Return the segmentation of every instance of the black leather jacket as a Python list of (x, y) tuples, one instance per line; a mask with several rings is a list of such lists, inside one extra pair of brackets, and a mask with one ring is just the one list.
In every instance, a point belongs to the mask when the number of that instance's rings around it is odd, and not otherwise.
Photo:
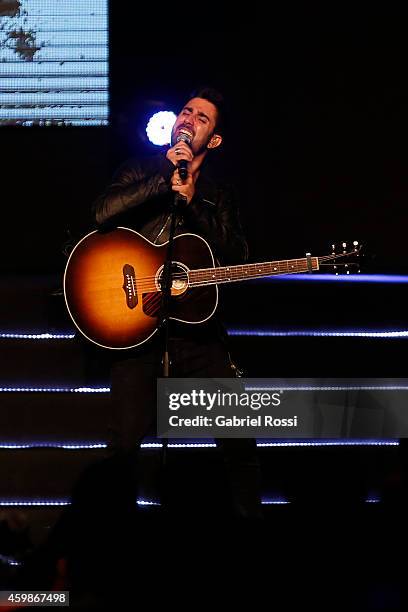
[[(112, 182), (107, 189), (95, 202), (93, 208), (95, 220), (98, 225), (111, 224), (129, 227), (138, 231), (153, 243), (162, 244), (168, 240), (170, 226), (169, 205), (174, 193), (171, 189), (170, 180), (175, 168), (163, 153), (145, 160), (131, 159), (123, 164), (116, 173)], [(242, 231), (236, 200), (233, 190), (229, 186), (220, 184), (209, 176), (208, 171), (204, 168), (197, 179), (195, 195), (189, 204), (184, 206), (178, 215), (176, 233), (192, 232), (200, 235), (208, 241), (218, 262), (222, 265), (240, 264), (247, 260), (248, 253), (247, 244)]]

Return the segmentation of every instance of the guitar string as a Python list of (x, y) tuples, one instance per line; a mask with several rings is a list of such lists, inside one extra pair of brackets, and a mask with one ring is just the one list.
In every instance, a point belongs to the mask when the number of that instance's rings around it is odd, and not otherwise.
[[(224, 282), (239, 282), (242, 278), (237, 278), (235, 279), (227, 279), (219, 280), (213, 281), (215, 280), (209, 279), (206, 283), (205, 281), (191, 282), (188, 283), (188, 288), (201, 287), (212, 285), (222, 284)], [(138, 287), (142, 293), (146, 293), (153, 292), (155, 293), (160, 292), (160, 289), (153, 285), (151, 286), (146, 286), (142, 288)], [(290, 274), (293, 275), (299, 272), (297, 271), (291, 271), (285, 272), (285, 276), (286, 275)]]
[[(193, 273), (196, 276), (206, 276), (209, 274), (215, 274), (219, 275), (223, 273), (227, 276), (230, 276), (236, 274), (242, 274), (243, 269), (247, 268), (250, 273), (255, 272), (255, 277), (257, 271), (252, 268), (260, 266), (266, 267), (267, 265), (271, 267), (276, 262), (269, 262), (271, 263), (259, 264), (245, 264), (236, 266), (228, 267), (225, 266), (217, 268), (189, 269), (188, 273), (184, 272), (174, 272), (172, 276), (174, 278), (185, 278), (187, 274)], [(282, 263), (277, 266), (274, 266), (274, 269), (269, 271), (270, 272), (277, 271), (280, 273), (290, 273), (292, 269), (285, 269)], [(139, 283), (145, 281), (153, 281), (157, 276), (148, 276), (146, 277), (139, 277), (135, 280)], [(306, 269), (305, 260), (288, 260), (288, 262), (293, 261), (301, 261), (300, 268), (301, 270)], [(266, 269), (258, 270), (263, 274), (268, 272)], [(323, 263), (319, 262), (320, 265), (333, 265), (331, 264)], [(342, 265), (356, 265), (354, 264), (339, 264)], [(300, 266), (296, 263), (296, 267)]]
[[(178, 273), (171, 276), (173, 280), (187, 280), (189, 286), (198, 286), (206, 284), (215, 284), (224, 282), (244, 280), (246, 279), (242, 277), (242, 274), (233, 273), (227, 274), (225, 270), (224, 277), (219, 273), (219, 269), (215, 269), (215, 274), (213, 274), (211, 278), (208, 278), (208, 273), (204, 273), (196, 274), (197, 270), (190, 270), (188, 275), (187, 273), (182, 274)], [(155, 277), (145, 277), (142, 279), (136, 279), (136, 288), (145, 291), (152, 290), (156, 290)], [(304, 266), (298, 269), (280, 270), (275, 275), (295, 274), (308, 269)], [(268, 276), (269, 272), (262, 271), (260, 274), (255, 273), (249, 277), (245, 277), (248, 279), (255, 279), (264, 276)], [(194, 276), (194, 280), (189, 280), (191, 275)]]
[[(260, 274), (255, 273), (252, 277), (241, 277), (242, 268), (249, 268), (248, 272), (251, 272), (254, 267), (259, 266), (265, 267), (268, 266), (272, 267), (276, 262), (278, 269), (292, 262), (301, 262), (301, 264), (296, 264), (296, 268), (301, 265), (300, 269), (292, 269), (273, 270), (277, 274), (271, 274), (276, 276), (281, 275), (294, 274), (308, 270), (305, 266), (306, 258), (287, 260), (284, 263), (279, 261), (254, 264), (244, 264), (230, 267), (225, 266), (218, 268), (202, 268), (189, 270), (189, 273), (181, 272), (174, 273), (171, 278), (174, 280), (181, 279), (186, 280), (187, 275), (188, 286), (193, 287), (204, 286), (214, 284), (221, 284), (224, 282), (232, 282), (252, 278), (254, 279), (260, 276), (268, 276), (268, 271), (264, 270), (259, 270)], [(136, 288), (143, 292), (156, 292), (161, 290), (157, 288), (155, 281), (156, 276), (136, 278)], [(319, 257), (312, 257), (312, 260), (318, 260), (320, 265), (333, 265), (321, 263), (322, 262), (341, 258), (357, 252), (354, 251), (350, 253), (344, 253)], [(189, 274), (194, 274), (195, 281), (189, 281)], [(214, 274), (219, 278), (208, 278), (208, 273)], [(220, 277), (220, 273), (224, 273), (225, 277)], [(239, 276), (234, 278), (234, 274)]]
[[(242, 272), (242, 268), (248, 268), (250, 273), (254, 267), (261, 266), (274, 266), (274, 268), (282, 268), (284, 262), (277, 261), (275, 262), (270, 262), (235, 265), (230, 267), (224, 266), (216, 268), (198, 268), (189, 270), (189, 273), (194, 273), (196, 276), (199, 272), (203, 275), (212, 274), (228, 273), (232, 274)], [(318, 259), (320, 265), (331, 265), (320, 263), (324, 261), (336, 259), (347, 256), (345, 254), (339, 254), (341, 255), (334, 256), (312, 257), (312, 261)], [(144, 281), (153, 282), (156, 276), (148, 276), (144, 277), (140, 277), (136, 279), (137, 285)], [(285, 260), (285, 266), (292, 262), (301, 262), (302, 268), (303, 269), (307, 260), (306, 258), (299, 258), (301, 259)], [(171, 276), (174, 278), (185, 278), (187, 272), (176, 272)], [(285, 270), (279, 270), (279, 273), (286, 273)], [(262, 274), (267, 270), (261, 270)], [(289, 269), (287, 273), (291, 273)]]
[[(209, 285), (214, 285), (226, 283), (231, 282), (238, 282), (244, 279), (240, 276), (236, 278), (232, 278), (231, 276), (227, 278), (210, 279), (194, 281), (188, 281), (188, 288), (197, 287), (201, 287)], [(155, 285), (151, 285), (148, 283), (139, 284), (141, 283), (137, 284), (137, 289), (141, 292), (158, 292), (161, 290)], [(276, 274), (276, 276), (281, 275), (293, 275), (298, 273), (302, 271), (308, 271), (305, 269), (301, 270), (294, 270), (286, 271), (281, 274)], [(254, 277), (250, 277), (253, 279), (258, 277)], [(182, 278), (185, 279), (185, 276)]]

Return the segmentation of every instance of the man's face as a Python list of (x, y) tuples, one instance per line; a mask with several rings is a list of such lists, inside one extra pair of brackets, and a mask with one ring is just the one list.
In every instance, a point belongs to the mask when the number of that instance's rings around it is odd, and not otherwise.
[(216, 125), (217, 117), (217, 108), (209, 101), (202, 98), (192, 98), (184, 107), (178, 116), (172, 130), (172, 147), (176, 144), (180, 131), (189, 131), (192, 135), (191, 148), (195, 156), (207, 149), (207, 144), (211, 148), (219, 145), (215, 143), (215, 139), (212, 140)]

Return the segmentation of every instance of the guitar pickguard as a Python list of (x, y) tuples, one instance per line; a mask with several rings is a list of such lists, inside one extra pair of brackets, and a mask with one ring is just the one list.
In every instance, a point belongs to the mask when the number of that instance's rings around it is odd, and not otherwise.
[(148, 293), (143, 293), (142, 298), (142, 308), (145, 315), (151, 317), (158, 317), (160, 309), (161, 303), (162, 294), (159, 292), (150, 292)]

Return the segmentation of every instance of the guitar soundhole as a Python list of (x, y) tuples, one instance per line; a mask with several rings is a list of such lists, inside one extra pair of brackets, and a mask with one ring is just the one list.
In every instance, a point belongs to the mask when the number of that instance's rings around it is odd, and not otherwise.
[[(172, 282), (171, 293), (172, 297), (180, 296), (186, 292), (188, 288), (188, 268), (183, 264), (179, 262), (174, 262), (172, 269)], [(161, 289), (162, 276), (163, 272), (163, 265), (157, 272), (155, 282), (156, 280), (156, 285), (159, 290)]]

